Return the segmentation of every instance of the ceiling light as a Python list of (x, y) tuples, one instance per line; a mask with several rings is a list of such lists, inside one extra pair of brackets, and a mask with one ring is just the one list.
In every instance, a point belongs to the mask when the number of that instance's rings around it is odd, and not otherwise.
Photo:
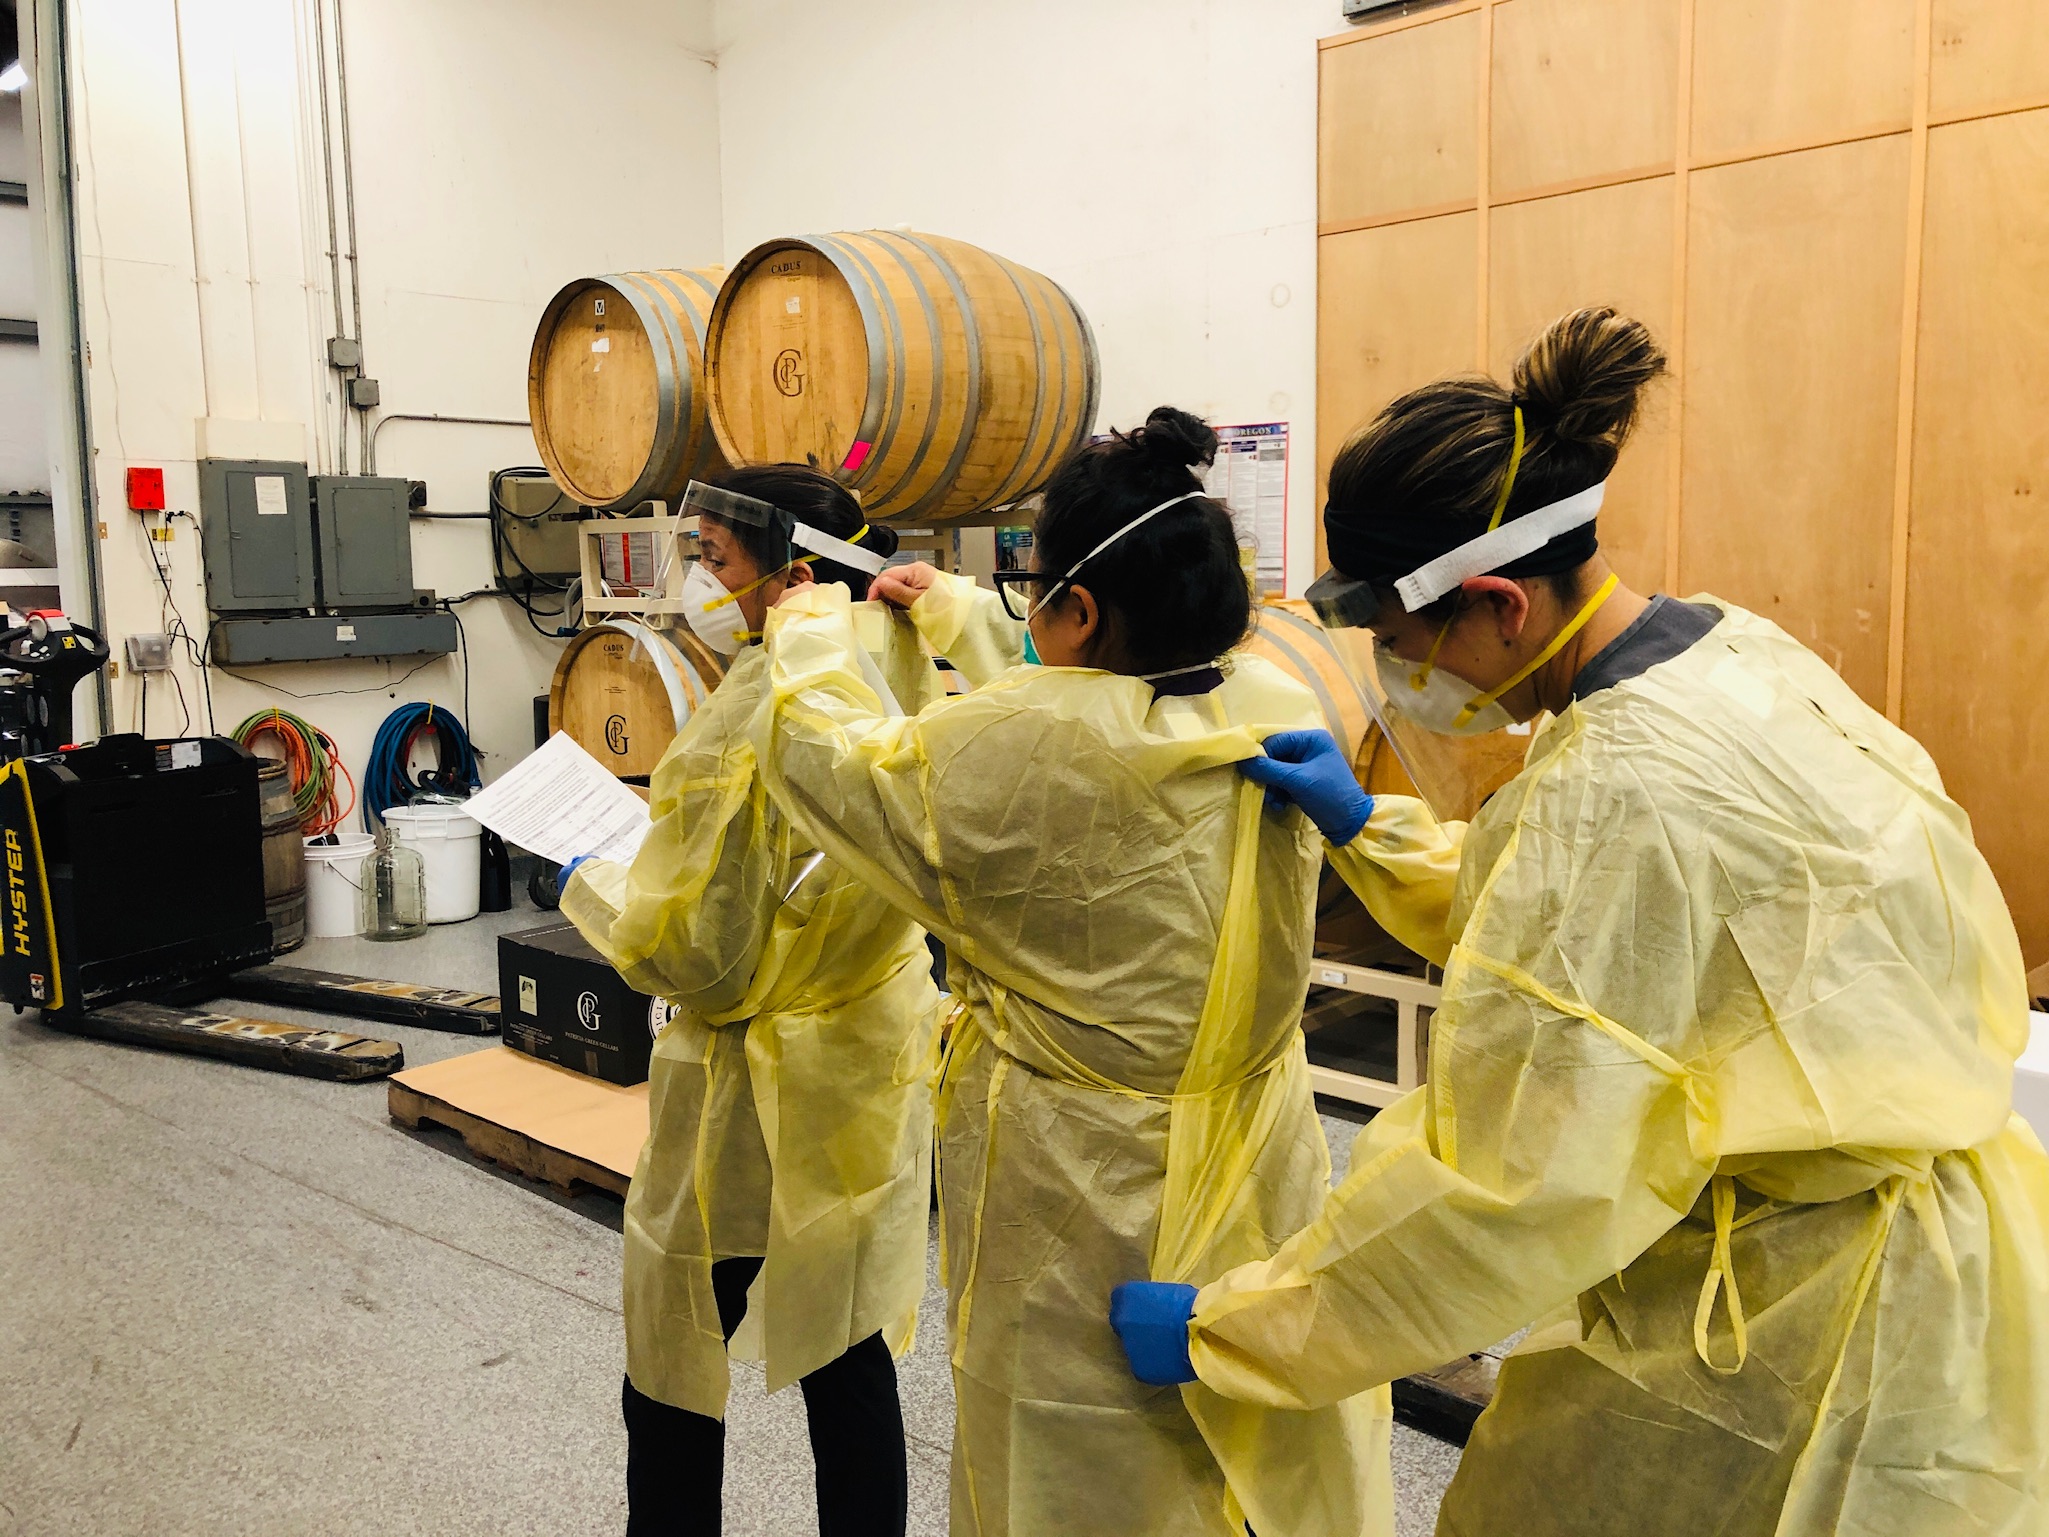
[(7, 65), (4, 70), (0, 70), (0, 92), (16, 93), (22, 90), (27, 82), (27, 76), (22, 64), (18, 59)]

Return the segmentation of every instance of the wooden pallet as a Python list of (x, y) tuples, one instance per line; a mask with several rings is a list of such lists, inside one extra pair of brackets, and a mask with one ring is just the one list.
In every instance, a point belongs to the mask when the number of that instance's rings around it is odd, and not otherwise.
[(411, 1069), (388, 1084), (388, 1110), (393, 1120), (412, 1129), (431, 1124), (457, 1133), (471, 1154), (567, 1193), (585, 1187), (624, 1197), (648, 1126), (646, 1085), (622, 1088), (529, 1057), (502, 1046)]
[(1436, 1369), (1397, 1380), (1391, 1386), (1395, 1417), (1427, 1433), (1464, 1446), (1480, 1413), (1491, 1403), (1501, 1362), (1492, 1354), (1482, 1353), (1466, 1357)]

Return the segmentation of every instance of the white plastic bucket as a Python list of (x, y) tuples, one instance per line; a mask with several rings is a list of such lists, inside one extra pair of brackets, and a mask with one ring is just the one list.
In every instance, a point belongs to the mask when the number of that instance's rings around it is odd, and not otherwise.
[(338, 833), (339, 843), (330, 846), (309, 841), (305, 845), (307, 933), (313, 938), (353, 937), (361, 932), (360, 897), (363, 860), (375, 846), (373, 837), (360, 833)]
[(426, 916), (430, 924), (457, 922), (475, 917), (480, 909), (481, 825), (457, 804), (425, 804), (390, 808), (383, 815), (400, 840), (419, 852), (425, 866)]

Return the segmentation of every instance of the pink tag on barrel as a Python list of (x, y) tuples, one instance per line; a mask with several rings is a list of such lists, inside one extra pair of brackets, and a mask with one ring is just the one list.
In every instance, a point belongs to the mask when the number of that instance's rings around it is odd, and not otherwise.
[(851, 446), (840, 467), (846, 472), (858, 472), (864, 464), (873, 447), (871, 442), (857, 439)]

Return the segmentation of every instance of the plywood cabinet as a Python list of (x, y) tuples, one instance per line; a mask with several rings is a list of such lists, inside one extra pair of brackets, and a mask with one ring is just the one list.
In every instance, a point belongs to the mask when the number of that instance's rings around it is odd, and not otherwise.
[[(1327, 408), (1350, 420), (1365, 420), (1414, 383), (1470, 367), (1476, 303), (1474, 215), (1467, 212), (1324, 237), (1319, 244), (1320, 340), (1318, 374), (1319, 412)], [(1338, 440), (1319, 437), (1319, 480), (1325, 477)]]
[[(1522, 0), (1496, 9), (1490, 74), (1493, 85), (1489, 122), (1491, 185), (1495, 199), (1510, 198), (1646, 168), (1670, 169), (1680, 0)], [(1585, 90), (1586, 78), (1617, 54), (1637, 60), (1638, 67), (1600, 91)]]
[[(1526, 342), (1555, 316), (1585, 303), (1608, 303), (1643, 320), (1661, 337), (1669, 334), (1672, 322), (1672, 177), (1662, 176), (1502, 206), (1493, 211), (1487, 370), (1504, 379)], [(1600, 528), (1604, 548), (1627, 581), (1645, 591), (1664, 585), (1667, 513), (1671, 498), (1673, 393), (1662, 386), (1654, 389), (1638, 429), (1627, 446), (1612, 478)]]
[(1937, 757), (1951, 791), (1967, 809), (2017, 917), (2031, 965), (2049, 961), (2044, 924), (2049, 908), (2049, 714), (2049, 472), (2049, 392), (2049, 109), (1946, 125), (1930, 133), (1926, 243), (1920, 304), (1900, 720)]
[(1914, 97), (1914, 0), (1696, 0), (1691, 143), (1694, 164), (1713, 163), (1793, 146), (1910, 128)]
[(1479, 366), (1502, 376), (1527, 338), (1564, 309), (1606, 301), (1646, 320), (1674, 362), (1610, 485), (1602, 543), (1634, 586), (1726, 596), (1783, 624), (1930, 748), (2007, 891), (2031, 964), (2049, 962), (2049, 711), (2037, 699), (2049, 668), (2049, 295), (2049, 0), (1461, 0), (1326, 40), (1321, 57), (1318, 467), (1389, 398), (1430, 378)]
[(1679, 585), (1741, 600), (1815, 650), (1870, 701), (1884, 702), (1905, 236), (1908, 136), (1893, 135), (1719, 166), (1693, 175), (1689, 211)]

